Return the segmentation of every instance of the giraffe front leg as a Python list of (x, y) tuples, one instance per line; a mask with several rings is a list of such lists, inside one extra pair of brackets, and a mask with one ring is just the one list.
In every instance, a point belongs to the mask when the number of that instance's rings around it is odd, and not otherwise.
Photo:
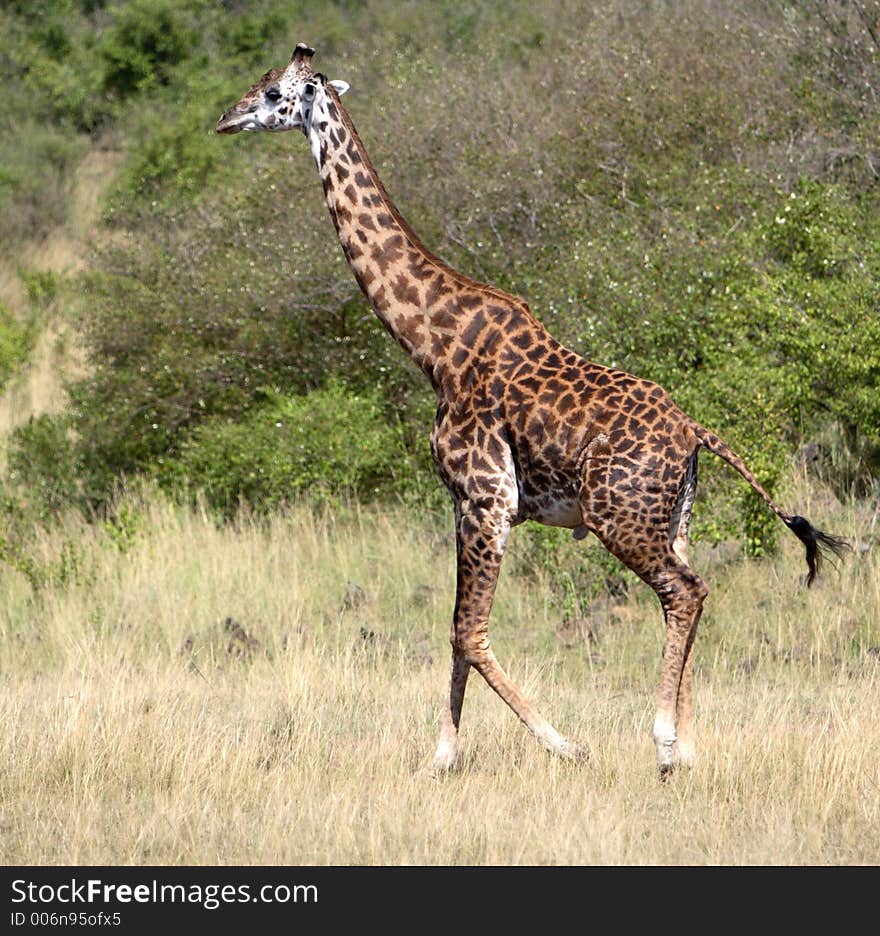
[(471, 665), (462, 654), (453, 648), (452, 667), (447, 705), (444, 711), (440, 735), (433, 759), (432, 768), (435, 775), (451, 770), (455, 765), (458, 753), (459, 727), (464, 696)]
[(547, 751), (564, 759), (583, 763), (589, 759), (589, 748), (574, 744), (558, 732), (537, 710), (532, 703), (528, 701), (518, 688), (509, 678), (501, 667), (492, 651), (488, 649), (481, 656), (480, 662), (474, 662), (474, 666), (496, 693), (504, 700)]
[(528, 728), (545, 749), (565, 759), (585, 760), (588, 752), (571, 743), (550, 724), (525, 697), (503, 670), (490, 647), (488, 621), (510, 524), (506, 519), (489, 511), (472, 509), (460, 516), (457, 532), (458, 563), (457, 598), (454, 616), (453, 635), (454, 652), (474, 667)]

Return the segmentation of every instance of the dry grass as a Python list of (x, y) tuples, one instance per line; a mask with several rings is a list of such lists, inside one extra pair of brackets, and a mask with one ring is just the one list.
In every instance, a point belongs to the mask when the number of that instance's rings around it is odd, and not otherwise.
[[(661, 641), (660, 614), (651, 595), (640, 589), (593, 644), (568, 648), (554, 636), (559, 621), (540, 582), (504, 576), (496, 605), (495, 646), (503, 662), (562, 730), (592, 746), (592, 763), (576, 769), (547, 757), (478, 678), (467, 690), (462, 768), (439, 782), (418, 774), (433, 749), (448, 663), (447, 630), (453, 599), (453, 552), (449, 538), (407, 514), (316, 517), (303, 508), (261, 524), (244, 519), (236, 528), (218, 528), (207, 516), (146, 498), (127, 502), (124, 528), (87, 527), (72, 518), (41, 538), (40, 549), (55, 578), (37, 593), (12, 572), (3, 576), (0, 711), (6, 729), (0, 742), (0, 840), (5, 863), (280, 863), (301, 864), (876, 863), (880, 858), (879, 664), (880, 574), (876, 551), (853, 556), (808, 594), (799, 585), (802, 558), (795, 542), (775, 561), (708, 568), (713, 589), (697, 649), (698, 766), (662, 785), (656, 780), (650, 731)], [(832, 518), (834, 529), (865, 534), (865, 518), (842, 508)]]

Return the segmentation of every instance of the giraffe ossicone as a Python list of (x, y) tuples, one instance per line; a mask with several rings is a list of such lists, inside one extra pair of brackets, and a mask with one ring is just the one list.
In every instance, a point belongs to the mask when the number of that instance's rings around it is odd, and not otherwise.
[(691, 704), (694, 637), (708, 590), (687, 559), (688, 531), (697, 480), (697, 453), (705, 447), (737, 470), (804, 545), (811, 584), (823, 553), (840, 554), (848, 545), (777, 506), (740, 458), (716, 435), (685, 414), (656, 383), (589, 361), (557, 342), (519, 298), (457, 272), (428, 250), (401, 216), (385, 190), (340, 99), (349, 86), (312, 70), (313, 49), (300, 43), (285, 68), (268, 70), (217, 122), (217, 132), (301, 130), (306, 136), (319, 172), (332, 221), (355, 278), (384, 326), (429, 379), (438, 400), (430, 446), (436, 467), (454, 502), (457, 551), (457, 588), (451, 635), (452, 675), (433, 767), (440, 772), (453, 767), (457, 756), (462, 706), (469, 673), (474, 668), (512, 709), (545, 748), (568, 760), (585, 755), (543, 718), (502, 669), (490, 645), (488, 624), (501, 562), (510, 528), (527, 520), (569, 528), (578, 540), (591, 533), (656, 592), (665, 616), (666, 634), (654, 730), (660, 776), (664, 779), (676, 764), (691, 764), (694, 756)]

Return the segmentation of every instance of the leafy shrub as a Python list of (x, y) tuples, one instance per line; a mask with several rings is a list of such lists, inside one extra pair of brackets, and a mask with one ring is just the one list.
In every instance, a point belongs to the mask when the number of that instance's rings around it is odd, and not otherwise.
[(7, 478), (14, 490), (18, 491), (28, 510), (39, 516), (45, 517), (72, 504), (80, 504), (81, 468), (78, 462), (75, 445), (69, 433), (69, 420), (64, 417), (44, 415), (30, 419), (27, 423), (15, 430), (10, 450)]
[(232, 513), (243, 502), (264, 509), (305, 496), (317, 501), (345, 493), (365, 500), (406, 494), (416, 488), (413, 463), (402, 443), (400, 429), (386, 418), (378, 395), (352, 395), (337, 382), (302, 397), (284, 397), (270, 394), (267, 402), (238, 423), (215, 419), (197, 427), (183, 445), (178, 458), (159, 464), (155, 470), (160, 480), (172, 489), (203, 493), (213, 506)]
[(52, 127), (36, 127), (26, 118), (22, 126), (17, 127), (14, 137), (0, 132), (0, 237), (9, 248), (20, 239), (37, 236), (53, 225), (66, 221), (71, 175), (83, 152), (83, 146), (79, 141)]
[(214, 129), (205, 126), (203, 106), (200, 101), (198, 107), (182, 107), (186, 114), (180, 114), (169, 124), (160, 118), (152, 121), (144, 143), (125, 170), (112, 198), (114, 210), (134, 198), (159, 197), (171, 187), (175, 199), (187, 198), (201, 191), (207, 181), (222, 162), (218, 151), (210, 137)]
[(27, 359), (33, 340), (33, 329), (19, 322), (7, 312), (5, 308), (0, 303), (0, 386), (4, 385), (16, 368)]
[(99, 53), (104, 65), (103, 87), (121, 99), (160, 85), (167, 85), (170, 81), (173, 67), (179, 64), (191, 53), (196, 41), (195, 35), (176, 12), (174, 4), (168, 0), (136, 0), (116, 8), (113, 25), (104, 36), (99, 47)]
[(59, 288), (59, 277), (50, 270), (20, 270), (19, 277), (25, 288), (28, 299), (31, 304), (39, 308), (45, 308), (58, 296)]

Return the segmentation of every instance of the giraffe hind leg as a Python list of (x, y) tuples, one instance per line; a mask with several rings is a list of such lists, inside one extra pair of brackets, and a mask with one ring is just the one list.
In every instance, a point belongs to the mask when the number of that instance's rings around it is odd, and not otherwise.
[[(699, 614), (694, 621), (685, 646), (685, 655), (676, 707), (676, 739), (672, 751), (673, 765), (692, 766), (695, 760), (695, 747), (693, 733), (692, 699), (693, 649)], [(697, 485), (697, 451), (689, 459), (672, 515), (669, 530), (669, 538), (673, 551), (686, 566), (690, 567), (689, 552), (689, 526)]]
[[(676, 740), (672, 752), (673, 765), (692, 767), (695, 759), (692, 705), (693, 649), (700, 613), (694, 619), (685, 647), (685, 656), (676, 708)], [(689, 530), (691, 515), (697, 487), (697, 450), (690, 457), (673, 512), (669, 532), (672, 549), (683, 563), (690, 568), (689, 551)]]
[(692, 651), (697, 627), (708, 590), (702, 580), (685, 565), (664, 537), (654, 543), (656, 552), (634, 554), (616, 550), (606, 541), (606, 546), (654, 589), (663, 610), (665, 623), (665, 637), (653, 735), (661, 779), (666, 779), (676, 764), (692, 764), (694, 755), (691, 720), (691, 699), (693, 662)]
[[(690, 734), (691, 654), (697, 625), (707, 591), (706, 586), (687, 564), (687, 531), (696, 482), (694, 453), (684, 456), (680, 483), (673, 485), (659, 483), (655, 469), (627, 464), (626, 460), (616, 458), (607, 440), (598, 437), (587, 460), (580, 503), (583, 522), (603, 543), (607, 549), (653, 588), (664, 612), (666, 630), (661, 675), (653, 734), (661, 778), (668, 776), (675, 763), (692, 759), (693, 748)], [(678, 714), (683, 716), (682, 726), (687, 733), (677, 747)]]

